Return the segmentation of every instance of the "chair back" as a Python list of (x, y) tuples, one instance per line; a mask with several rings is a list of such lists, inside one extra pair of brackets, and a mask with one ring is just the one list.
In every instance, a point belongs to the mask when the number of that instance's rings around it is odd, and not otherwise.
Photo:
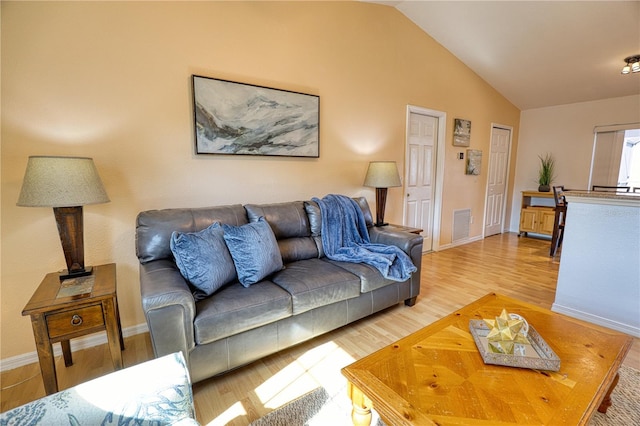
[(554, 199), (556, 207), (566, 207), (567, 201), (566, 203), (566, 199), (564, 195), (564, 187), (565, 186), (562, 185), (558, 186), (553, 186)]

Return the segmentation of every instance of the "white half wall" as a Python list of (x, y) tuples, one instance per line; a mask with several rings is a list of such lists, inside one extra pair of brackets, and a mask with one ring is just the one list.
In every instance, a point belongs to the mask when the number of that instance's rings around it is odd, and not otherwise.
[(616, 200), (567, 196), (568, 210), (555, 299), (552, 310), (585, 320), (635, 336), (640, 338), (640, 193), (637, 200), (616, 204)]

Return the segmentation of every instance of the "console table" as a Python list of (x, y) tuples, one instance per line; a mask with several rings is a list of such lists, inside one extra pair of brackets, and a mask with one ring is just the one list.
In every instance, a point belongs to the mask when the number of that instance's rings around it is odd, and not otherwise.
[(87, 290), (79, 291), (65, 286), (65, 281), (60, 281), (58, 271), (47, 274), (23, 310), (21, 315), (30, 315), (46, 394), (48, 395), (58, 391), (57, 378), (52, 343), (61, 342), (65, 366), (73, 365), (69, 339), (100, 331), (105, 330), (113, 363), (115, 369), (123, 369), (123, 364), (121, 351), (124, 347), (116, 294), (116, 265), (112, 264), (95, 266), (91, 276), (81, 280), (78, 285), (92, 284)]
[[(522, 191), (522, 199), (520, 215), (519, 236), (527, 236), (529, 232), (539, 234), (551, 236), (553, 233), (555, 217), (555, 204), (553, 192)], [(540, 203), (540, 200), (547, 200), (551, 199), (552, 203), (548, 206), (547, 203)]]

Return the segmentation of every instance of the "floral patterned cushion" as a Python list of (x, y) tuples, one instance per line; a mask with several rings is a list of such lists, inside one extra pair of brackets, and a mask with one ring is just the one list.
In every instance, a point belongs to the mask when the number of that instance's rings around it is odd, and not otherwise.
[(181, 351), (124, 369), (42, 398), (4, 413), (0, 414), (0, 425), (97, 425), (197, 425), (190, 380), (185, 360)]

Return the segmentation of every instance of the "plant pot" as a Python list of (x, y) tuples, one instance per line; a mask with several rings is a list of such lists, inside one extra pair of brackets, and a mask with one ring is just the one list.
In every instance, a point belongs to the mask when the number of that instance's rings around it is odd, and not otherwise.
[(550, 192), (550, 186), (548, 185), (539, 185), (538, 190), (540, 192)]

